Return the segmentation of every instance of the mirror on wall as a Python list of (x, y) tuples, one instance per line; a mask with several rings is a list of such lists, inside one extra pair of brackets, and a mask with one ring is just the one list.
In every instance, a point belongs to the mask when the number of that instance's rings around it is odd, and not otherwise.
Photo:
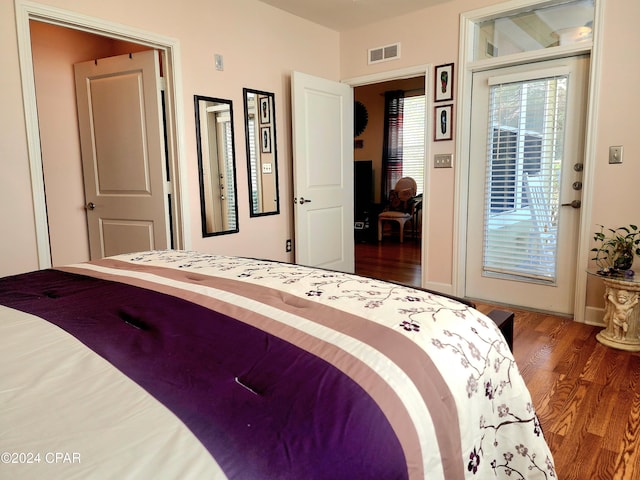
[(246, 146), (248, 169), (250, 213), (251, 217), (279, 214), (279, 206), (278, 175), (276, 140), (276, 123), (273, 93), (244, 88), (243, 90), (246, 138)]
[(204, 96), (194, 95), (200, 189), (202, 232), (204, 237), (238, 232), (237, 194), (236, 181), (236, 168), (234, 148), (233, 112), (232, 101)]

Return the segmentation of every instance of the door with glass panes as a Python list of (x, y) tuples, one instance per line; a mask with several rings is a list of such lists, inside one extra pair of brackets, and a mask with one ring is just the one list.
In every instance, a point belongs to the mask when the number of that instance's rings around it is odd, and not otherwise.
[(471, 135), (466, 265), (466, 295), (472, 298), (553, 312), (569, 314), (573, 312), (581, 182), (589, 57), (581, 56), (474, 73), (472, 90)]

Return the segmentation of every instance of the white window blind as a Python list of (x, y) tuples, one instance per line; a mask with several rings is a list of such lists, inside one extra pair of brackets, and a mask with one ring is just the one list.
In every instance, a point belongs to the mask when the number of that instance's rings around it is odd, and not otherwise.
[(223, 122), (223, 134), (224, 138), (223, 147), (223, 152), (225, 160), (224, 164), (226, 169), (225, 174), (223, 194), (227, 201), (226, 208), (226, 229), (233, 229), (237, 228), (237, 220), (235, 200), (235, 182), (234, 178), (235, 172), (235, 167), (234, 160), (232, 123), (230, 119)]
[(567, 75), (545, 78), (493, 84), (490, 88), (490, 103), (488, 125), (484, 220), (483, 274), (513, 277), (555, 283), (556, 275), (560, 178), (564, 143)]
[(251, 191), (252, 212), (260, 212), (260, 198), (259, 200), (260, 185), (258, 181), (258, 171), (259, 163), (257, 159), (256, 139), (255, 132), (256, 128), (254, 115), (251, 115), (248, 120), (249, 124), (247, 131), (249, 137), (248, 141), (249, 149), (249, 157), (252, 163), (257, 168), (250, 168), (249, 175), (250, 175)]
[(416, 181), (418, 193), (423, 193), (424, 183), (425, 127), (425, 115), (426, 111), (424, 94), (419, 96), (405, 97), (403, 108), (403, 123), (402, 128), (403, 138), (402, 143), (403, 149), (402, 156), (403, 160), (402, 167), (403, 176), (411, 177)]

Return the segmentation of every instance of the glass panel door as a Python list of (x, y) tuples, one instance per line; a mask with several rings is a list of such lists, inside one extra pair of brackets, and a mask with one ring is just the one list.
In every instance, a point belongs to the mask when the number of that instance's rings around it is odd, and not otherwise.
[(568, 314), (573, 311), (579, 215), (579, 210), (570, 206), (579, 206), (581, 171), (573, 166), (583, 163), (584, 125), (589, 58), (584, 56), (567, 58), (474, 73), (472, 89), (466, 263), (465, 295), (475, 299)]

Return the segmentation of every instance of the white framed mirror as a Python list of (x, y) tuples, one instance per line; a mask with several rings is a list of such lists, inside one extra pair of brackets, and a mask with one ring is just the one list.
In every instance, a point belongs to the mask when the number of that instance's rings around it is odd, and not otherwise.
[(279, 214), (279, 199), (276, 130), (276, 119), (273, 93), (253, 89), (243, 88), (245, 123), (245, 129), (249, 190), (250, 217)]
[(202, 231), (204, 237), (238, 232), (237, 194), (234, 132), (233, 123), (233, 108), (232, 101), (218, 98), (194, 95), (194, 100), (200, 188)]

